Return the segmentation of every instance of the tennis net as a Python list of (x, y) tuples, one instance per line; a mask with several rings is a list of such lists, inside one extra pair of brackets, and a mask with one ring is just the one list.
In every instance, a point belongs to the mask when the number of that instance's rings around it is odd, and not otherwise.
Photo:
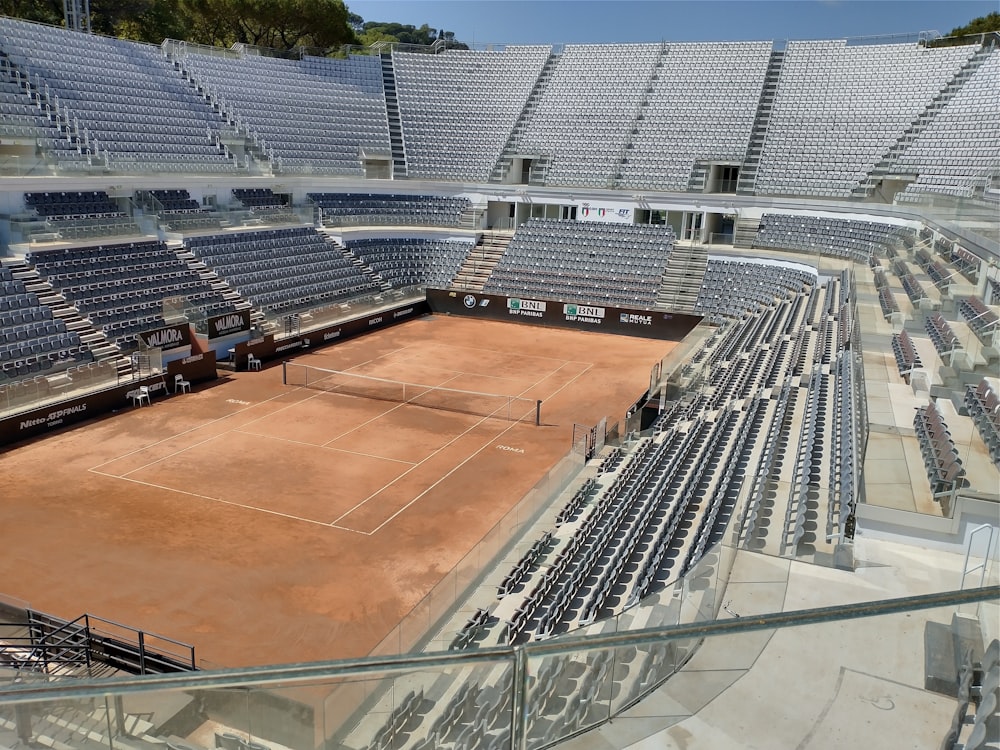
[(286, 361), (283, 365), (283, 380), (285, 384), (350, 396), (418, 406), (426, 408), (535, 424), (540, 424), (541, 401), (515, 396), (454, 389), (400, 381), (323, 368)]

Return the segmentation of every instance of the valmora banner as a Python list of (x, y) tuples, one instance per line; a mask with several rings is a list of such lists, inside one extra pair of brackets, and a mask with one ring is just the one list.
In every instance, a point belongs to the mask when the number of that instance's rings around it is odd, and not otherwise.
[(250, 331), (251, 327), (249, 309), (208, 318), (208, 336), (209, 340), (225, 337)]
[(189, 325), (186, 323), (176, 325), (145, 332), (139, 332), (139, 337), (146, 348), (158, 348), (164, 351), (191, 346)]

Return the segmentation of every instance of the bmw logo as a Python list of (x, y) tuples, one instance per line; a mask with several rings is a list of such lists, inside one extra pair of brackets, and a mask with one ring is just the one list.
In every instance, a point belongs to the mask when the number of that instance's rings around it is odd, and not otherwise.
[(468, 308), (472, 308), (476, 307), (477, 303), (476, 297), (470, 294), (465, 296), (463, 301), (465, 306)]

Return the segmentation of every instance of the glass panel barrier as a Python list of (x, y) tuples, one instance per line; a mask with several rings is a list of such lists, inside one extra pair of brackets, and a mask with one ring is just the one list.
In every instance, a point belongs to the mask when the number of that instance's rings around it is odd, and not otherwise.
[(664, 732), (721, 747), (742, 746), (751, 739), (758, 746), (853, 747), (906, 738), (890, 746), (937, 747), (953, 728), (962, 738), (974, 730), (983, 666), (995, 649), (995, 625), (958, 614), (962, 605), (979, 604), (996, 608), (1000, 587), (990, 587), (781, 613), (736, 617), (700, 624), (602, 633), (531, 643), (520, 647), (88, 681), (55, 681), (52, 676), (5, 669), (0, 694), (0, 743), (9, 748), (33, 742), (51, 747), (134, 750), (151, 747), (251, 750), (294, 748), (468, 748), (623, 747)]

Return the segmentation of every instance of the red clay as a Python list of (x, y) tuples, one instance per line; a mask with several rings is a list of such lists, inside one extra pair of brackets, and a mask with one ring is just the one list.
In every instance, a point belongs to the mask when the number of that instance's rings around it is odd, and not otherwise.
[(25, 600), (37, 609), (70, 618), (88, 612), (196, 645), (199, 659), (228, 667), (366, 655), (569, 448), (573, 423), (593, 424), (606, 414), (617, 420), (646, 387), (651, 366), (674, 346), (669, 342), (434, 316), (296, 357), (298, 362), (413, 382), (544, 399), (542, 427), (281, 385), (281, 365), (233, 375), (189, 395), (164, 398), (14, 449), (1, 458), (5, 519), (0, 531), (6, 559), (3, 593)]

